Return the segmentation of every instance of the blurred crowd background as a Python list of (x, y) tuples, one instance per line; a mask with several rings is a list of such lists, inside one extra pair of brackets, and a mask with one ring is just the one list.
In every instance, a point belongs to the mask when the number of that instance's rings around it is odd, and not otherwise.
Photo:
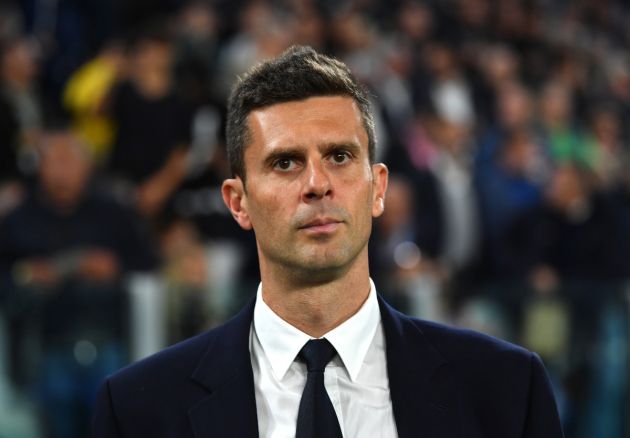
[(254, 295), (259, 280), (253, 234), (241, 231), (223, 207), (219, 183), (228, 175), (223, 133), (226, 96), (238, 74), (294, 44), (307, 44), (346, 62), (371, 93), (377, 121), (378, 159), (388, 164), (391, 174), (385, 214), (375, 222), (370, 248), (371, 272), (380, 293), (399, 309), (416, 316), (480, 330), (524, 345), (542, 356), (550, 372), (567, 438), (630, 438), (629, 340), (630, 270), (630, 6), (624, 0), (120, 0), (4, 0), (0, 2), (0, 437), (87, 437), (90, 411), (98, 383), (108, 374), (130, 362), (224, 321)]

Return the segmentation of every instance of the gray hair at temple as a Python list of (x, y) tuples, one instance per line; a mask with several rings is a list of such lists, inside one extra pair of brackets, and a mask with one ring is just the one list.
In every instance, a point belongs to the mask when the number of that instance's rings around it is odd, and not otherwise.
[(372, 164), (375, 159), (375, 143), (374, 122), (367, 91), (359, 84), (346, 65), (338, 60), (319, 53), (307, 46), (293, 46), (278, 57), (255, 66), (238, 79), (231, 92), (228, 103), (226, 128), (227, 150), (232, 176), (241, 178), (245, 184), (246, 174), (244, 160), (245, 149), (251, 141), (251, 134), (248, 128), (247, 118), (252, 111), (276, 104), (322, 96), (347, 96), (354, 99), (361, 113), (362, 121), (368, 137), (368, 147), (369, 159)]

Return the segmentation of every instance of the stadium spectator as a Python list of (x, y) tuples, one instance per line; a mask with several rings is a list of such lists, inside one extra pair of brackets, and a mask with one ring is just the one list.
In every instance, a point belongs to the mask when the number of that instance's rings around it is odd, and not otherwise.
[(112, 91), (109, 104), (109, 113), (115, 123), (117, 132), (107, 168), (109, 173), (119, 177), (130, 186), (140, 211), (149, 216), (158, 214), (185, 177), (187, 169), (186, 153), (190, 140), (192, 109), (176, 94), (173, 79), (173, 44), (165, 31), (152, 29), (141, 33), (132, 44), (128, 56), (129, 63), (127, 80), (122, 80)]
[[(47, 436), (56, 437), (82, 436), (86, 431), (88, 414), (98, 382), (107, 374), (127, 363), (127, 310), (124, 275), (131, 270), (148, 270), (156, 267), (157, 258), (140, 220), (131, 209), (120, 204), (98, 189), (90, 179), (91, 165), (84, 145), (74, 136), (66, 131), (44, 132), (40, 141), (41, 161), (37, 186), (27, 196), (0, 224), (0, 272), (5, 313), (11, 327), (13, 374), (17, 380), (35, 390)], [(23, 349), (34, 340), (40, 341), (41, 360), (35, 359)]]

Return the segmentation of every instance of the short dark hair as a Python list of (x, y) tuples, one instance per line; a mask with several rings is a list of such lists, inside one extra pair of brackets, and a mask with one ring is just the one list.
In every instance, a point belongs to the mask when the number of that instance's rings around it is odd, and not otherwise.
[(367, 133), (369, 159), (372, 164), (375, 158), (375, 138), (373, 117), (367, 91), (359, 84), (346, 65), (338, 60), (319, 53), (307, 46), (293, 46), (276, 58), (262, 63), (249, 70), (244, 76), (239, 78), (233, 88), (228, 101), (226, 129), (227, 151), (232, 177), (238, 176), (245, 180), (244, 150), (251, 140), (246, 118), (254, 110), (280, 103), (303, 100), (311, 97), (324, 96), (347, 96), (353, 98), (360, 109), (363, 125)]

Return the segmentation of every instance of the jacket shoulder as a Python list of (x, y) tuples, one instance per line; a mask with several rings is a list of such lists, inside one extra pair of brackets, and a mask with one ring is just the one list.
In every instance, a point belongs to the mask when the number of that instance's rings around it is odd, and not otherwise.
[(115, 382), (136, 382), (157, 379), (166, 373), (171, 380), (175, 376), (183, 375), (189, 377), (196, 365), (204, 354), (216, 335), (214, 329), (175, 344), (127, 366), (110, 376), (109, 380)]
[(184, 379), (188, 383), (191, 376), (205, 359), (213, 359), (207, 357), (212, 349), (216, 349), (214, 356), (238, 345), (239, 349), (248, 348), (247, 345), (241, 345), (246, 340), (251, 320), (249, 316), (250, 310), (246, 307), (235, 317), (223, 324), (198, 335), (168, 347), (150, 356), (132, 364), (120, 370), (109, 378), (110, 382), (132, 383), (137, 386), (140, 382), (165, 384), (164, 380), (167, 376), (169, 381), (180, 385)]
[(563, 436), (551, 383), (540, 357), (527, 349), (497, 338), (470, 330), (452, 327), (441, 324), (410, 318), (411, 322), (422, 332), (428, 341), (443, 357), (454, 373), (453, 378), (459, 389), (462, 402), (471, 407), (481, 427), (486, 430), (505, 431), (513, 430), (518, 436), (531, 437), (551, 437), (558, 438)]
[[(412, 319), (412, 323), (420, 330), (431, 345), (443, 357), (452, 373), (455, 382), (470, 405), (484, 406), (494, 406), (498, 409), (524, 412), (523, 407), (527, 405), (532, 383), (540, 375), (546, 376), (542, 363), (537, 355), (524, 348), (503, 340), (471, 330), (451, 327), (446, 325)], [(496, 400), (501, 400), (504, 406), (496, 407)]]
[(510, 342), (472, 330), (413, 318), (409, 318), (412, 323), (425, 335), (428, 340), (449, 362), (485, 360), (493, 360), (503, 357), (514, 357), (518, 360), (530, 361), (532, 353), (526, 349)]
[(197, 401), (202, 399), (206, 394), (203, 388), (191, 381), (190, 377), (209, 343), (215, 335), (211, 331), (172, 346), (153, 355), (132, 364), (120, 370), (108, 378), (100, 388), (94, 409), (93, 430), (95, 437), (132, 436), (159, 436), (159, 429), (167, 429), (187, 431), (190, 426), (187, 420), (187, 409)]
[[(231, 320), (220, 326), (194, 337), (176, 344), (122, 369), (108, 378), (102, 385), (96, 402), (94, 418), (95, 430), (113, 428), (125, 432), (126, 436), (192, 436), (189, 410), (209, 397), (216, 385), (236, 376), (243, 376), (249, 364), (249, 352), (248, 341), (254, 304), (250, 304)], [(176, 435), (164, 431), (179, 431)]]

